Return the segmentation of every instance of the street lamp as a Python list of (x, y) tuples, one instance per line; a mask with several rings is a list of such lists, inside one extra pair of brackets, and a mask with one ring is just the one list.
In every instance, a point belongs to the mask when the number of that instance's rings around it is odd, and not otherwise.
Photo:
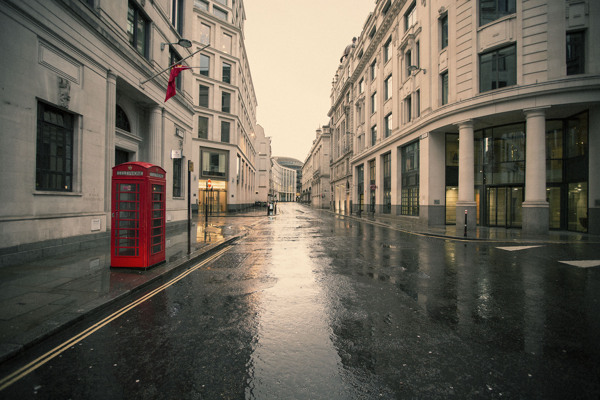
[(171, 43), (167, 43), (165, 42), (161, 43), (161, 51), (163, 51), (165, 46), (165, 45), (176, 44), (185, 48), (189, 48), (192, 46), (192, 42), (190, 40), (182, 38), (183, 39), (179, 39), (178, 42)]
[(423, 71), (424, 74), (426, 74), (426, 69), (422, 69), (419, 67), (414, 65), (410, 65), (408, 68), (408, 72), (412, 74), (414, 72)]

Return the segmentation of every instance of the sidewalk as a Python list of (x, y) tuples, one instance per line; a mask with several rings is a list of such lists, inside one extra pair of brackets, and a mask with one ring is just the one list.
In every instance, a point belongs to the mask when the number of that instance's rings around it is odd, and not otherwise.
[(467, 232), (466, 237), (463, 229), (459, 229), (456, 225), (424, 226), (415, 224), (411, 225), (403, 221), (401, 222), (393, 217), (378, 214), (374, 215), (370, 213), (363, 212), (361, 216), (354, 214), (345, 214), (323, 209), (322, 211), (338, 217), (343, 218), (367, 221), (392, 228), (398, 230), (420, 235), (445, 238), (455, 240), (478, 241), (508, 242), (531, 243), (566, 243), (583, 242), (600, 243), (600, 236), (568, 231), (550, 231), (546, 234), (540, 235), (529, 234), (518, 228), (486, 227), (477, 226), (475, 230)]
[(207, 227), (203, 215), (196, 217), (192, 229), (191, 254), (188, 255), (187, 225), (176, 229), (167, 229), (166, 242), (166, 262), (145, 271), (110, 268), (110, 247), (105, 245), (78, 252), (66, 253), (18, 265), (0, 267), (0, 363), (41, 341), (64, 328), (81, 320), (87, 315), (104, 308), (147, 286), (174, 275), (177, 271), (191, 265), (197, 260), (245, 235), (249, 226), (267, 215), (262, 209), (244, 213), (238, 213), (231, 216), (211, 216)]

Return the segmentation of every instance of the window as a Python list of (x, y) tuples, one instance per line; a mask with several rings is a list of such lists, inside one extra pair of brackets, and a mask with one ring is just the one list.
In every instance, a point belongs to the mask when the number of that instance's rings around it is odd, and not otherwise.
[(392, 125), (392, 115), (391, 113), (384, 117), (384, 135), (386, 138), (390, 136), (391, 135), (393, 126)]
[(206, 76), (210, 76), (210, 57), (206, 55), (202, 54), (200, 56), (200, 74)]
[(374, 146), (377, 142), (377, 126), (375, 125), (371, 127), (371, 146)]
[(227, 158), (227, 154), (215, 151), (203, 150), (202, 153), (202, 175), (209, 177), (226, 177)]
[(200, 84), (199, 89), (199, 106), (200, 106), (208, 108), (209, 106), (209, 87)]
[(386, 43), (385, 43), (383, 48), (384, 54), (384, 63), (385, 63), (390, 60), (391, 54), (390, 49), (391, 51), (391, 38), (389, 38)]
[(404, 16), (405, 26), (405, 31), (411, 28), (416, 22), (416, 4), (414, 1), (408, 9)]
[(38, 106), (37, 133), (36, 162), (36, 190), (68, 192), (73, 192), (73, 169), (74, 139), (74, 115), (40, 102)]
[(135, 3), (129, 0), (128, 6), (127, 27), (127, 33), (130, 44), (142, 55), (146, 58), (149, 58), (149, 22)]
[(448, 71), (446, 71), (440, 75), (441, 79), (441, 104), (443, 105), (448, 104), (448, 92), (449, 88), (448, 83)]
[(516, 13), (516, 0), (479, 0), (480, 27), (486, 24), (494, 21), (504, 16)]
[(231, 35), (224, 33), (223, 32), (222, 39), (222, 45), (221, 47), (222, 51), (228, 54), (232, 54), (232, 47), (233, 39)]
[(221, 142), (228, 143), (230, 142), (230, 123), (225, 121), (221, 121)]
[(203, 23), (201, 23), (200, 28), (200, 43), (205, 44), (210, 44), (211, 28), (211, 27)]
[(402, 186), (401, 193), (401, 215), (415, 216), (419, 216), (419, 142), (415, 142), (401, 148), (401, 154), (402, 176), (401, 182)]
[(411, 76), (411, 72), (410, 67), (412, 64), (412, 54), (411, 50), (408, 50), (405, 54), (405, 58), (406, 74), (407, 78)]
[(198, 138), (204, 139), (208, 139), (209, 119), (208, 117), (200, 116), (198, 118)]
[(359, 87), (358, 85), (359, 93), (359, 94), (364, 92), (364, 79), (361, 79), (359, 82)]
[(184, 15), (183, 0), (172, 0), (172, 5), (171, 22), (172, 24), (180, 35), (183, 35), (183, 25)]
[(386, 15), (389, 10), (391, 6), (391, 0), (388, 0), (388, 1), (382, 9), (382, 14), (385, 15)]
[(369, 34), (369, 35), (370, 40), (371, 38), (372, 40), (376, 33), (376, 28), (374, 25), (373, 27)]
[(115, 118), (116, 122), (115, 124), (116, 128), (120, 129), (127, 132), (131, 132), (131, 128), (129, 120), (126, 114), (122, 108), (118, 105), (116, 105), (116, 109)]
[(415, 66), (420, 67), (420, 41), (416, 41), (415, 46), (415, 58), (414, 65), (417, 65)]
[(377, 93), (375, 91), (371, 96), (371, 113), (375, 113), (377, 110), (376, 97)]
[(405, 98), (405, 110), (406, 122), (410, 122), (412, 119), (412, 99), (411, 95), (410, 95)]
[(173, 192), (172, 197), (182, 197), (182, 158), (173, 158)]
[(222, 81), (226, 83), (231, 83), (231, 69), (232, 71), (231, 64), (230, 64), (223, 62), (222, 67)]
[(225, 11), (217, 7), (213, 7), (213, 14), (218, 18), (222, 20), (227, 21), (228, 17), (228, 13)]
[[(169, 47), (169, 56), (170, 58), (169, 65), (172, 65), (177, 63), (183, 58), (178, 54), (176, 53), (174, 49), (170, 46)], [(181, 91), (182, 87), (182, 78), (180, 73), (175, 79), (176, 87), (177, 91)]]
[(383, 171), (383, 213), (387, 214), (391, 213), (391, 153), (387, 153), (382, 157)]
[(515, 44), (480, 55), (480, 92), (492, 90), (516, 84), (516, 46)]
[(384, 100), (388, 100), (392, 95), (392, 76), (390, 75), (384, 82)]
[(204, 0), (194, 0), (194, 6), (199, 8), (205, 11), (208, 11), (209, 7), (208, 2)]
[(357, 172), (357, 182), (358, 206), (358, 211), (364, 211), (364, 165), (360, 165), (356, 168)]
[(372, 81), (376, 79), (377, 75), (376, 60), (374, 60), (370, 67), (370, 77)]
[(585, 31), (580, 31), (576, 32), (567, 32), (566, 37), (566, 53), (567, 75), (572, 75), (585, 73)]
[(228, 113), (232, 112), (231, 111), (231, 93), (223, 91), (222, 93), (221, 104), (221, 111)]
[(445, 49), (448, 45), (448, 15), (446, 14), (440, 18), (440, 28), (441, 38), (440, 36), (441, 49)]
[(227, 6), (227, 0), (214, 0), (217, 2), (225, 6)]
[(370, 199), (369, 212), (375, 213), (376, 187), (376, 167), (375, 160), (371, 160), (369, 163), (369, 187)]

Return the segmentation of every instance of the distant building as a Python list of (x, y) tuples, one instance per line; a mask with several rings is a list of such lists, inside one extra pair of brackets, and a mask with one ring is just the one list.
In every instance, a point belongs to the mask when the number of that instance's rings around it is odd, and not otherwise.
[(292, 169), (296, 171), (296, 199), (297, 201), (301, 193), (302, 181), (302, 169), (303, 163), (296, 159), (288, 157), (274, 157), (279, 165)]
[(316, 139), (314, 140), (302, 170), (302, 190), (301, 201), (307, 203), (316, 208), (329, 208), (332, 200), (330, 189), (330, 126), (324, 126), (316, 131)]
[(256, 197), (255, 201), (266, 202), (269, 200), (269, 191), (272, 173), (271, 164), (271, 138), (265, 136), (263, 127), (257, 124), (256, 131), (255, 146), (257, 150), (257, 182)]
[[(407, 224), (436, 225), (455, 224), (461, 229), (467, 213), (469, 230), (476, 226), (518, 228), (533, 233), (545, 233), (552, 228), (600, 234), (600, 179), (593, 178), (600, 167), (600, 54), (594, 38), (600, 37), (600, 2), (589, 0), (491, 1), (449, 0), (429, 1), (377, 0), (354, 47), (346, 48), (333, 82), (330, 111), (333, 146), (332, 177), (335, 210), (345, 207), (344, 185), (350, 191), (353, 211), (369, 211), (390, 217)], [(346, 143), (350, 136), (352, 143), (351, 182), (345, 184)]]
[(296, 169), (289, 168), (279, 163), (279, 157), (272, 157), (272, 188), (271, 192), (273, 200), (285, 202), (292, 202), (296, 200), (296, 186), (297, 176)]

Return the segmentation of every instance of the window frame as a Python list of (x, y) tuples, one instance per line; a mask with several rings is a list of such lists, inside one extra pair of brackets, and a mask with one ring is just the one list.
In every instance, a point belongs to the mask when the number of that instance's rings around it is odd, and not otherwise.
[[(507, 87), (513, 86), (517, 84), (517, 47), (516, 43), (511, 43), (511, 44), (479, 54), (479, 92), (483, 93)], [(483, 63), (488, 61), (484, 61), (484, 57), (487, 57), (491, 55), (491, 61), (490, 59), (492, 75), (490, 81), (485, 83), (490, 83), (491, 88), (484, 90), (483, 72), (484, 73)], [(507, 80), (505, 84), (501, 86), (502, 81), (500, 76), (504, 72)], [(511, 56), (514, 63), (511, 66), (508, 61)], [(504, 69), (500, 71), (500, 64), (504, 64)]]
[(184, 197), (183, 194), (184, 190), (183, 185), (183, 158), (173, 158), (173, 168), (172, 175), (173, 173), (172, 192), (172, 198), (180, 198)]
[[(201, 107), (210, 108), (210, 87), (202, 84), (199, 84), (199, 104), (197, 104)], [(202, 102), (203, 98), (207, 98), (205, 103)], [(205, 92), (206, 92), (204, 96), (203, 92), (203, 88), (206, 88)]]
[[(139, 6), (134, 1), (128, 0), (127, 27), (126, 31), (129, 38), (129, 44), (135, 49), (137, 53), (143, 56), (144, 58), (149, 59), (150, 55), (150, 38), (151, 24), (150, 20)], [(138, 26), (143, 23), (143, 33), (144, 35), (142, 44), (143, 48), (140, 50), (138, 46), (140, 45), (138, 36), (139, 32)], [(130, 21), (130, 12), (133, 12), (133, 21)], [(130, 31), (130, 23), (132, 24), (133, 32)]]
[[(41, 191), (70, 193), (74, 192), (75, 180), (75, 165), (76, 115), (51, 104), (38, 100), (37, 109), (35, 185), (35, 191)], [(47, 112), (61, 117), (62, 123), (55, 121), (47, 121), (46, 116)], [(60, 168), (51, 168), (53, 158), (55, 162), (62, 157)], [(61, 176), (61, 182), (42, 184), (42, 182), (52, 182), (52, 176)]]

